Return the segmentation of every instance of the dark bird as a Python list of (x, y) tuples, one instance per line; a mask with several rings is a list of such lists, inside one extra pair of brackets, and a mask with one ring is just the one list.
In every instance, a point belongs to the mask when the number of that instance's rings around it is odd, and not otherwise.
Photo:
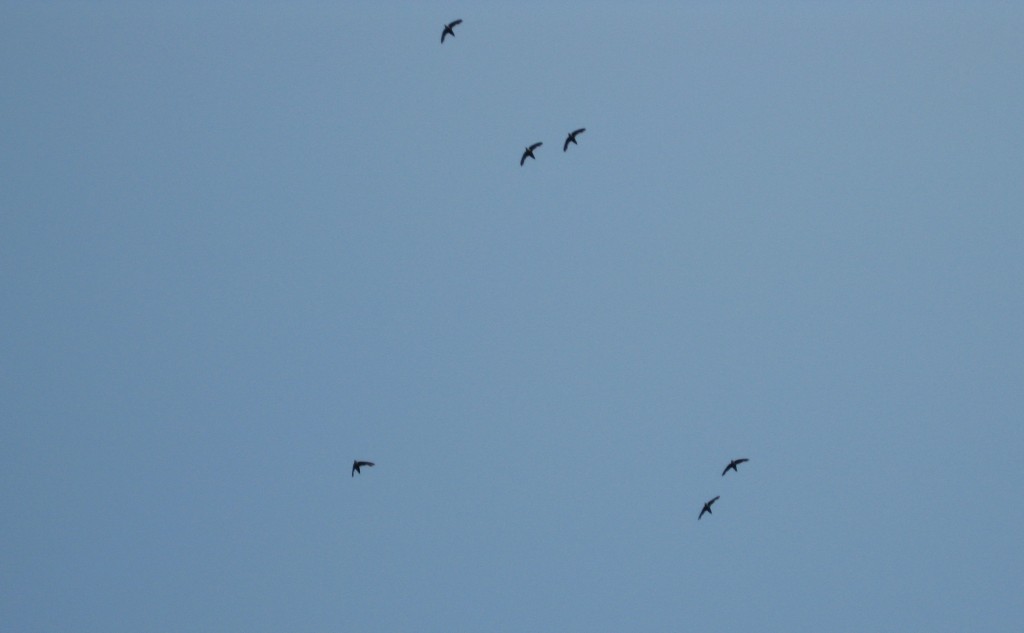
[(361, 473), (361, 467), (372, 467), (375, 465), (373, 462), (365, 461), (359, 461), (357, 460), (353, 462), (352, 471), (352, 478), (357, 473)]
[(544, 143), (538, 142), (530, 146), (525, 149), (523, 154), (521, 158), (520, 164), (522, 167), (527, 157), (537, 159), (532, 151), (539, 147)]
[(454, 32), (452, 28), (462, 23), (462, 19), (457, 19), (445, 25), (442, 34), (441, 41), (442, 45), (446, 36), (450, 35), (454, 38)]
[(712, 514), (711, 506), (721, 497), (717, 496), (712, 499), (708, 501), (704, 504), (702, 509), (698, 517), (699, 521), (705, 513)]
[(738, 472), (737, 466), (750, 460), (746, 458), (741, 458), (732, 460), (731, 460), (727, 467), (723, 470), (722, 475), (723, 477), (730, 469), (737, 472)]
[(564, 143), (563, 152), (566, 152), (567, 148), (570, 143), (577, 144), (576, 137), (579, 134), (585, 132), (585, 128), (580, 128), (568, 134), (567, 138)]

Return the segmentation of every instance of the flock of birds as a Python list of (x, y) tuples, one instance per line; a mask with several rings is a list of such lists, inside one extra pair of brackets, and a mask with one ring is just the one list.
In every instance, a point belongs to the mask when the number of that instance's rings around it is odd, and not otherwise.
[[(462, 23), (463, 19), (456, 19), (444, 25), (441, 37), (441, 43), (443, 44), (447, 36), (455, 37), (454, 28)], [(536, 159), (534, 151), (543, 145), (543, 142), (537, 142), (525, 147), (520, 160), (520, 166), (524, 165), (527, 158)], [(586, 128), (580, 128), (568, 133), (563, 145), (563, 152), (567, 151), (570, 144), (577, 144), (577, 136), (586, 131)], [(374, 462), (359, 460), (353, 460), (351, 475), (353, 477), (357, 474), (361, 474), (361, 468), (374, 466)], [(706, 514), (712, 514), (712, 505), (721, 497), (718, 495), (704, 503), (698, 517), (698, 521)], [(722, 472), (723, 477), (730, 469), (738, 473), (737, 465), (750, 461), (746, 458), (732, 459)]]
[[(441, 37), (441, 43), (443, 44), (447, 36), (455, 37), (454, 27), (462, 23), (463, 19), (456, 19), (444, 25)], [(537, 159), (533, 151), (542, 146), (544, 142), (537, 142), (530, 145), (525, 148), (520, 160), (520, 166), (524, 165), (527, 158)], [(563, 145), (563, 152), (567, 151), (569, 144), (578, 144), (576, 138), (580, 134), (585, 132), (585, 128), (579, 128), (569, 133)]]
[[(370, 461), (354, 460), (352, 467), (352, 478), (356, 474), (361, 472), (361, 468), (366, 467), (372, 467), (376, 464)], [(750, 461), (748, 458), (739, 458), (731, 460), (722, 473), (723, 478), (730, 469), (738, 473), (737, 465)], [(699, 521), (705, 513), (713, 515), (711, 507), (721, 497), (718, 495), (704, 503), (704, 504), (698, 516)]]
[[(746, 458), (732, 459), (722, 472), (723, 478), (730, 469), (738, 473), (738, 465), (750, 460)], [(721, 497), (718, 495), (706, 502), (704, 504), (698, 516), (699, 521), (705, 513), (712, 514), (711, 506)]]
[[(527, 158), (531, 158), (535, 160), (534, 150), (543, 145), (543, 142), (537, 142), (525, 148), (520, 161), (520, 166), (523, 166)], [(570, 143), (577, 144), (576, 137), (581, 133), (585, 132), (586, 128), (580, 128), (569, 133), (563, 145), (563, 152), (567, 151), (567, 149)]]

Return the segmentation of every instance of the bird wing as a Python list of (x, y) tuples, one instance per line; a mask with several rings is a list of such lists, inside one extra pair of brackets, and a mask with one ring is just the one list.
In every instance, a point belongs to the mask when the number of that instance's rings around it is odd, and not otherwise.
[(366, 466), (369, 467), (375, 466), (373, 462), (365, 461), (361, 461), (356, 464), (360, 467)]
[(745, 458), (739, 458), (741, 459), (734, 460), (734, 463), (738, 465), (749, 461), (749, 459)]
[(450, 28), (458, 25), (462, 23), (464, 21), (461, 19), (457, 19), (446, 25)]
[(716, 496), (708, 502), (708, 505), (709, 507), (715, 503), (720, 497), (721, 496)]
[(445, 38), (449, 30), (449, 29), (446, 28), (442, 33), (441, 42), (442, 44), (445, 40)]
[(537, 142), (529, 147), (529, 148), (531, 152), (535, 149), (541, 146), (542, 146), (543, 143), (541, 142)]
[(529, 152), (525, 150), (521, 158), (520, 164), (522, 167), (524, 163), (526, 158), (529, 154)]
[(577, 135), (581, 133), (585, 132), (585, 128), (581, 128), (572, 132), (571, 135), (575, 137)]
[(568, 144), (569, 144), (572, 139), (571, 135), (566, 138), (566, 139), (564, 143), (563, 150), (563, 152), (567, 151)]
[(706, 504), (702, 509), (698, 517), (699, 521), (705, 513), (709, 511), (709, 510)]
[(731, 463), (730, 464), (726, 466), (722, 473), (722, 476), (724, 476), (728, 471), (729, 470), (735, 466)]

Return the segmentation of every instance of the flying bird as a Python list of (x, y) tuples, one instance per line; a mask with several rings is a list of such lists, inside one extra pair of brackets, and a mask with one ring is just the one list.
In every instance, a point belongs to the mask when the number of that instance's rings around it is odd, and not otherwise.
[(523, 154), (521, 158), (520, 164), (522, 167), (527, 157), (537, 159), (532, 151), (539, 147), (544, 143), (538, 142), (530, 146), (525, 149)]
[(712, 514), (711, 506), (721, 497), (717, 496), (712, 499), (708, 501), (704, 504), (702, 509), (698, 517), (699, 521), (705, 513)]
[(361, 473), (361, 467), (372, 467), (375, 465), (373, 462), (357, 460), (353, 462), (352, 471), (352, 478), (357, 473)]
[(457, 19), (445, 25), (442, 34), (441, 41), (442, 45), (446, 36), (450, 35), (454, 38), (454, 32), (452, 28), (462, 23), (462, 19)]
[(564, 144), (563, 151), (564, 152), (566, 151), (570, 143), (577, 144), (576, 137), (579, 134), (585, 132), (585, 128), (580, 128), (568, 134)]
[(723, 477), (730, 469), (737, 472), (738, 472), (737, 466), (750, 460), (746, 458), (741, 458), (732, 460), (731, 460), (727, 467), (723, 470), (722, 475)]

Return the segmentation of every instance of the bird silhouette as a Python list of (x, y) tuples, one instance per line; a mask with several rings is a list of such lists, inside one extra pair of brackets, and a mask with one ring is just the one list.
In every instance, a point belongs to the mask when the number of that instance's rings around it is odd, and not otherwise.
[(357, 460), (353, 462), (352, 471), (352, 478), (357, 473), (361, 473), (361, 467), (372, 467), (375, 465), (373, 462)]
[(454, 32), (452, 28), (462, 23), (462, 19), (457, 19), (445, 25), (442, 34), (441, 41), (442, 45), (447, 35), (455, 36)]
[(532, 151), (539, 147), (544, 143), (538, 142), (530, 146), (525, 149), (523, 154), (521, 158), (520, 164), (522, 167), (527, 157), (537, 159)]
[(749, 459), (745, 458), (731, 460), (727, 467), (723, 470), (722, 475), (723, 477), (730, 469), (737, 472), (738, 472), (737, 466), (745, 462), (749, 461)]
[(705, 513), (712, 514), (711, 506), (721, 497), (717, 496), (712, 499), (708, 501), (704, 504), (702, 509), (698, 517), (699, 521)]
[(577, 144), (576, 137), (579, 134), (585, 132), (585, 128), (580, 128), (568, 134), (568, 135), (564, 143), (563, 152), (567, 150), (569, 143)]

